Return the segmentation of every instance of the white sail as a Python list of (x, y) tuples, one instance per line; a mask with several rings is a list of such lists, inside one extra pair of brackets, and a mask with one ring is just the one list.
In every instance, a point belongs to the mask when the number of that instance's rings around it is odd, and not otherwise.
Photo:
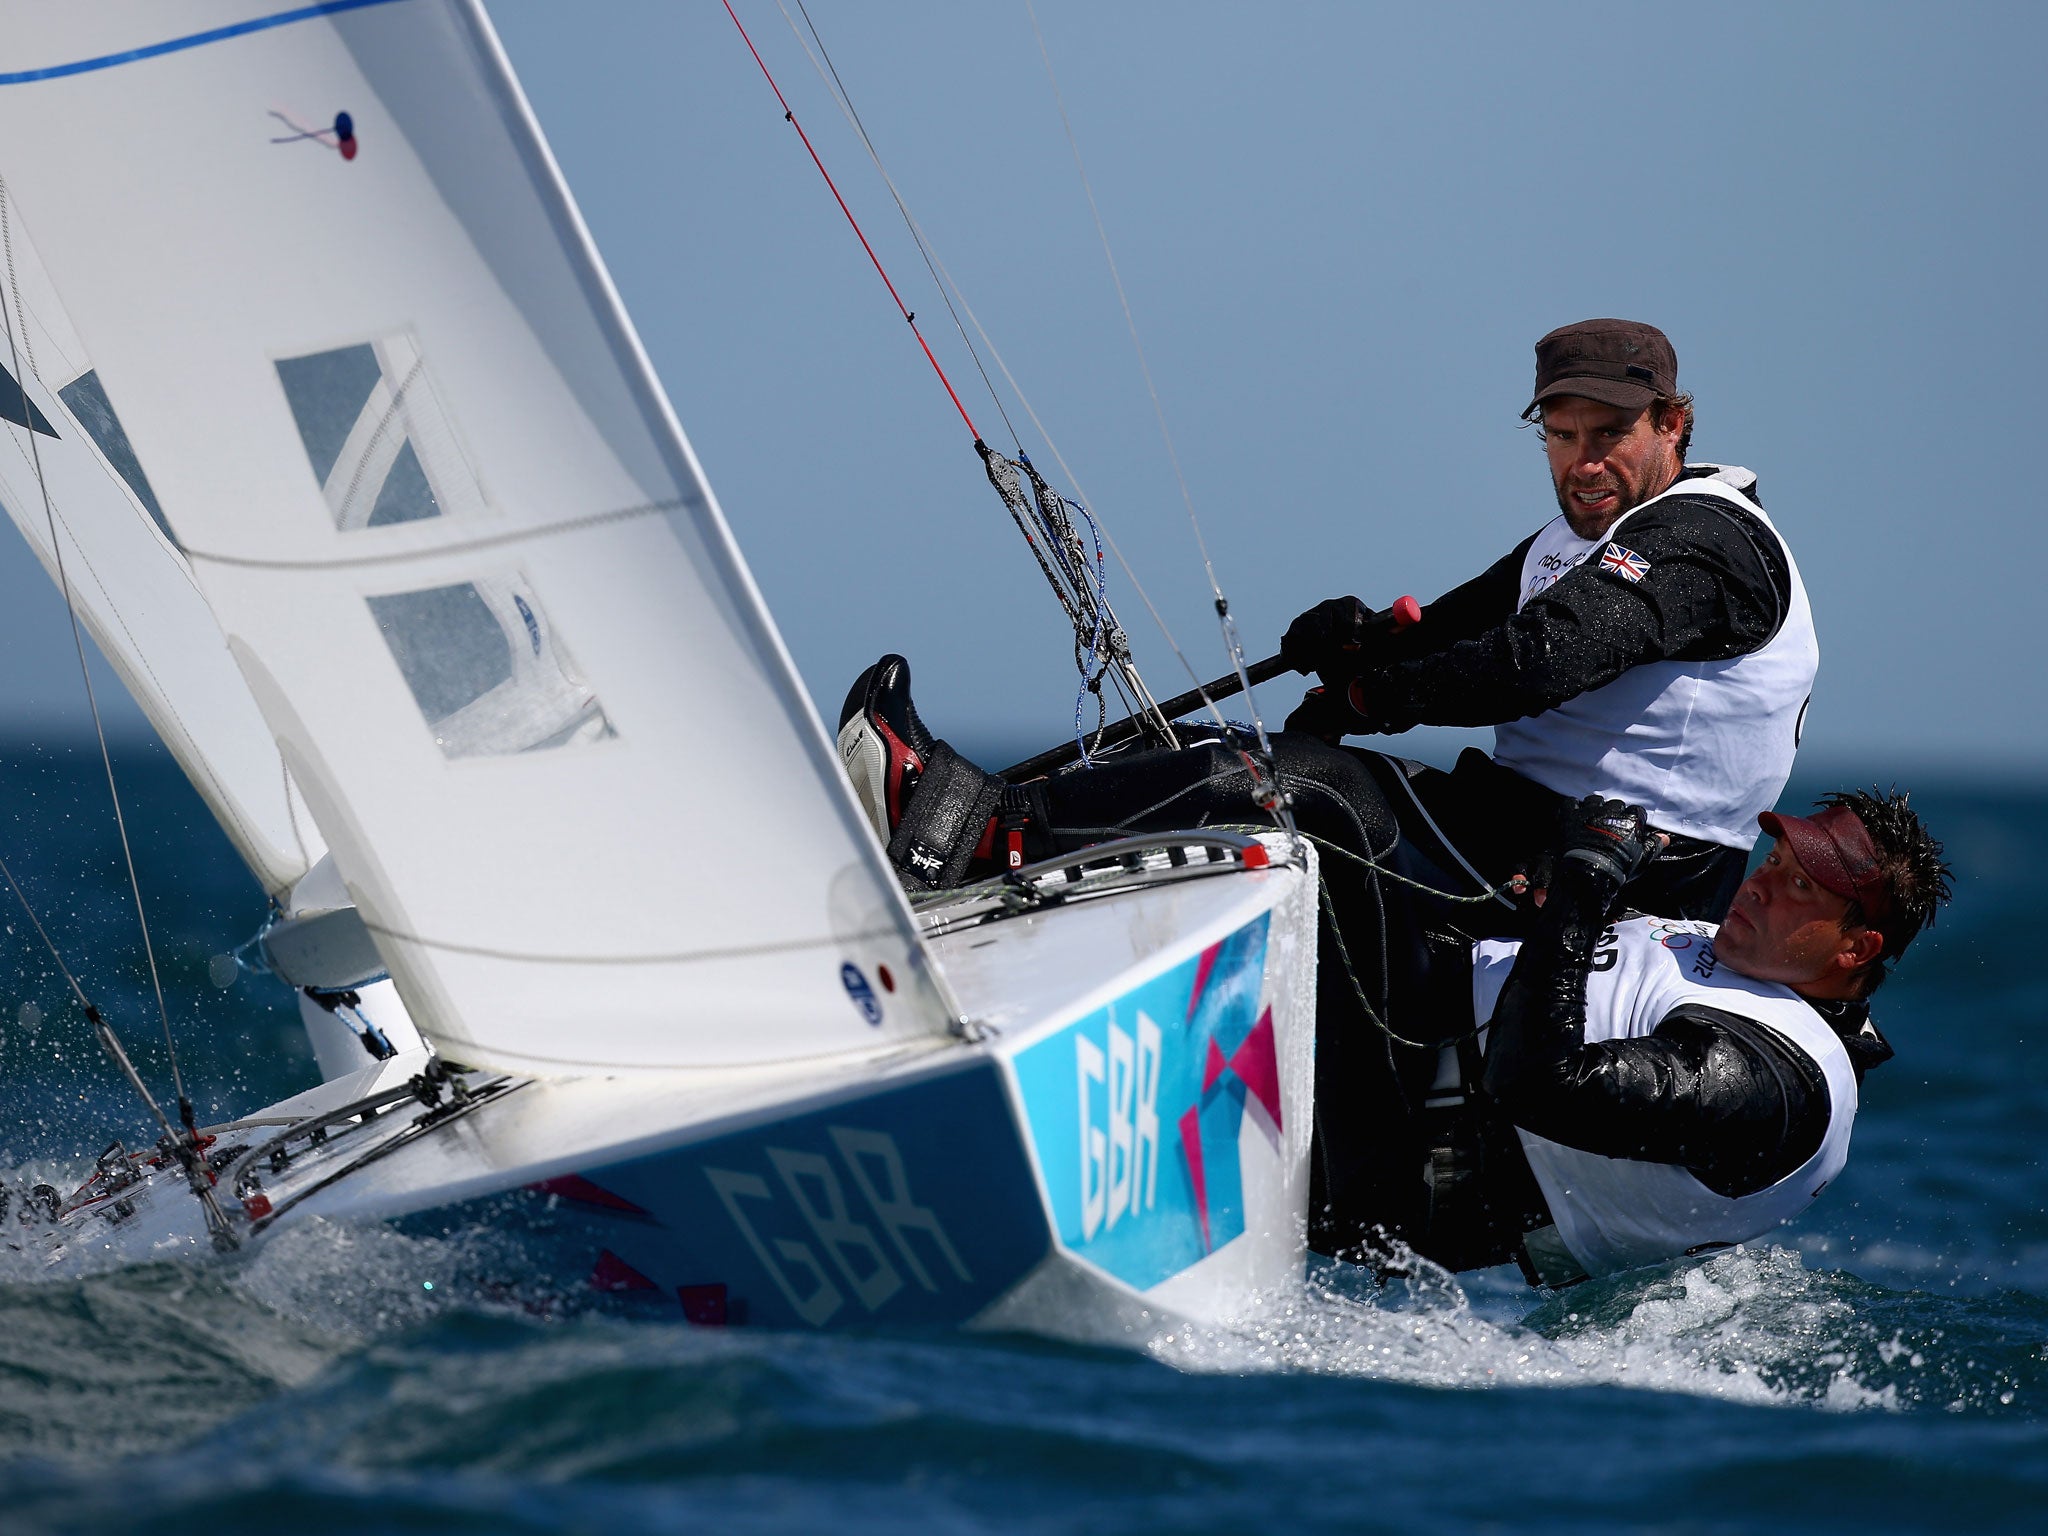
[(4, 186), (0, 184), (0, 237), (9, 281), (0, 349), (0, 418), (7, 443), (0, 451), (0, 503), (56, 581), (56, 532), (71, 598), (86, 627), (253, 871), (272, 895), (282, 897), (326, 849), (189, 567), (169, 538), (159, 505), (90, 355), (71, 328)]
[(757, 1062), (842, 1051), (943, 1030), (947, 1021), (901, 897), (479, 8), (446, 0), (344, 0), (322, 5), (133, 0), (54, 8), (20, 0), (0, 28), (0, 169), (238, 663), (416, 1020), (457, 1059), (542, 1071)]

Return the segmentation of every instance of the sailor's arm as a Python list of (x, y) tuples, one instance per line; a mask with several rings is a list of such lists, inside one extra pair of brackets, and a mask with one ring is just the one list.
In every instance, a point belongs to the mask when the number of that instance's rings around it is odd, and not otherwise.
[(1519, 599), (1522, 566), (1535, 537), (1533, 533), (1488, 569), (1422, 608), (1422, 622), (1388, 637), (1387, 663), (1439, 652), (1457, 643), (1481, 636), (1514, 614)]
[(1478, 634), (1433, 652), (1362, 669), (1347, 694), (1371, 731), (1397, 732), (1418, 724), (1485, 725), (1535, 715), (1615, 679), (1634, 666), (1662, 660), (1714, 660), (1745, 654), (1766, 642), (1781, 624), (1791, 588), (1780, 546), (1759, 523), (1756, 538), (1719, 507), (1681, 501), (1651, 509), (1625, 525), (1627, 559), (1602, 560), (1609, 545), (1512, 614)]
[(1584, 804), (1532, 936), (1524, 942), (1489, 1023), (1484, 1091), (1516, 1126), (1553, 1141), (1599, 1155), (1682, 1165), (1718, 1192), (1732, 1197), (1766, 1187), (1804, 1162), (1821, 1143), (1831, 1109), (1819, 1066), (1767, 1028), (1738, 1015), (1696, 1005), (1677, 1007), (1646, 1037), (1589, 1043), (1585, 1040), (1586, 988), (1594, 951), (1623, 884), (1641, 863), (1648, 829), (1639, 812), (1610, 801), (1589, 816)]
[(1737, 1014), (1688, 1004), (1665, 1016), (1651, 1036), (1585, 1045), (1557, 1060), (1544, 1076), (1525, 1080), (1505, 1109), (1516, 1125), (1551, 1141), (1603, 1156), (1686, 1166), (1710, 1188), (1731, 1198), (1767, 1187), (1803, 1164), (1821, 1144), (1829, 1122), (1830, 1098), (1819, 1065), (1766, 1027)]
[[(1542, 1098), (1567, 1064), (1585, 1050), (1587, 982), (1597, 944), (1624, 884), (1653, 854), (1646, 821), (1636, 808), (1589, 799), (1580, 806), (1532, 932), (1522, 943), (1488, 1024), (1483, 1090), (1514, 1117), (1531, 1098)], [(1594, 838), (1607, 838), (1610, 847), (1602, 848)]]

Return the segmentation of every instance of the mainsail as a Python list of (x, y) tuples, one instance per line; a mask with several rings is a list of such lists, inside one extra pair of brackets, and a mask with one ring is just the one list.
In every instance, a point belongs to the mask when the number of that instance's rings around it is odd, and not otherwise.
[(903, 901), (478, 5), (447, 0), (344, 0), (318, 5), (136, 0), (50, 8), (8, 4), (0, 65), (0, 167), (140, 471), (416, 1020), (452, 1057), (541, 1072), (767, 1062), (934, 1034), (948, 1023)]

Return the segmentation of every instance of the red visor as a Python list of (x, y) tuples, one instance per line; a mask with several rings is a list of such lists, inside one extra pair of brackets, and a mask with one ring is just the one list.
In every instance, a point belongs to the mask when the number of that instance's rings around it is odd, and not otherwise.
[(1788, 816), (1766, 811), (1757, 818), (1764, 831), (1789, 846), (1801, 866), (1816, 883), (1835, 894), (1860, 903), (1871, 924), (1880, 924), (1891, 912), (1891, 894), (1870, 835), (1859, 817), (1845, 806), (1829, 806), (1808, 817)]

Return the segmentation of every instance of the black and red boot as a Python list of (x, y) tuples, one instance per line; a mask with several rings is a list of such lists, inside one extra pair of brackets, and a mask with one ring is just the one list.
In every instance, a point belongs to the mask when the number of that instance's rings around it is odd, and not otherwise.
[(847, 694), (838, 723), (837, 747), (855, 792), (882, 842), (890, 842), (938, 744), (920, 721), (910, 697), (910, 669), (905, 657), (889, 653), (859, 675)]
[(839, 720), (838, 749), (854, 789), (897, 871), (926, 888), (948, 887), (1020, 862), (1030, 818), (1022, 796), (929, 734), (911, 702), (909, 666), (902, 656), (888, 654), (859, 676), (848, 695)]

